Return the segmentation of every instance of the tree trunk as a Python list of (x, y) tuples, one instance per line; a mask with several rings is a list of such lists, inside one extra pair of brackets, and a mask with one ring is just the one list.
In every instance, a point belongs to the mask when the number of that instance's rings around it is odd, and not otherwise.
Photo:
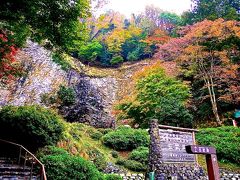
[(203, 77), (204, 82), (207, 87), (209, 93), (211, 105), (212, 105), (212, 110), (215, 117), (215, 119), (217, 123), (217, 124), (221, 126), (222, 124), (222, 122), (219, 116), (218, 111), (216, 97), (214, 89), (214, 84), (212, 74), (213, 76), (213, 67), (212, 63), (211, 66), (210, 70), (207, 70), (204, 65), (203, 61), (200, 61), (199, 65), (200, 69), (201, 73), (202, 71)]

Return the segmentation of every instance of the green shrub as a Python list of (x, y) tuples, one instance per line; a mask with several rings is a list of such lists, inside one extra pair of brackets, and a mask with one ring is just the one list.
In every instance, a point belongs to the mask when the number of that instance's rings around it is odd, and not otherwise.
[(40, 159), (41, 158), (47, 155), (69, 155), (69, 153), (65, 150), (64, 149), (53, 146), (45, 146), (45, 147), (38, 150), (37, 155)]
[(140, 162), (133, 160), (129, 160), (121, 158), (119, 158), (118, 160), (117, 158), (116, 164), (122, 166), (123, 166), (128, 169), (134, 171), (139, 172), (146, 171), (147, 167), (147, 165), (143, 164)]
[(119, 155), (117, 151), (112, 151), (111, 153), (113, 158), (118, 158)]
[(0, 111), (0, 138), (6, 139), (22, 144), (27, 147), (31, 150), (35, 150), (40, 147), (47, 145), (51, 145), (56, 143), (61, 137), (64, 130), (63, 119), (54, 112), (48, 109), (38, 106), (21, 106), (17, 107), (13, 106), (4, 106)]
[(199, 133), (197, 133), (196, 138), (198, 143), (202, 145), (206, 145), (215, 147), (217, 151), (217, 155), (219, 160), (225, 161), (233, 163), (238, 164), (240, 163), (240, 128), (230, 127), (219, 127), (217, 128), (211, 128), (201, 129)]
[(69, 88), (61, 85), (59, 91), (57, 92), (59, 100), (60, 99), (62, 103), (62, 105), (67, 106), (74, 104), (75, 102), (76, 95), (74, 90), (73, 88)]
[(139, 162), (145, 165), (147, 165), (148, 161), (149, 150), (148, 147), (138, 147), (137, 149), (133, 150), (129, 156), (129, 157), (130, 160), (134, 160)]
[(100, 140), (103, 135), (101, 132), (97, 131), (96, 131), (90, 134), (90, 136), (91, 138), (96, 140)]
[(137, 51), (132, 51), (134, 52), (129, 52), (127, 58), (129, 61), (135, 61), (139, 59), (139, 55)]
[(124, 166), (124, 165), (126, 161), (126, 159), (120, 158), (118, 159), (117, 159), (116, 163), (117, 165)]
[(92, 163), (87, 161), (80, 157), (61, 154), (63, 155), (47, 155), (40, 159), (45, 166), (46, 171), (48, 179), (51, 180), (71, 180), (75, 179), (82, 180), (89, 180), (90, 176), (92, 180), (103, 180), (104, 178), (103, 176)]
[(130, 170), (138, 172), (146, 171), (147, 170), (147, 166), (146, 166), (139, 162), (132, 160), (126, 160), (124, 164), (124, 167)]
[(147, 131), (146, 130), (138, 129), (133, 129), (129, 127), (120, 127), (115, 131), (111, 132), (103, 136), (103, 143), (107, 146), (111, 147), (116, 150), (131, 150), (136, 148), (140, 146), (148, 146), (149, 142), (149, 136)]
[(110, 128), (102, 129), (104, 128), (99, 128), (98, 131), (99, 131), (104, 135), (108, 133), (113, 131), (114, 130)]
[(124, 62), (123, 57), (119, 56), (116, 56), (112, 58), (110, 62), (112, 65), (118, 64), (123, 62), (123, 60)]
[(109, 175), (105, 175), (104, 179), (107, 180), (123, 180), (123, 178), (121, 176), (112, 174), (107, 174)]
[(103, 153), (102, 153), (97, 149), (92, 149), (88, 151), (88, 155), (90, 156), (90, 159), (94, 164), (97, 168), (98, 170), (102, 171), (106, 168), (107, 164), (106, 158), (105, 157)]

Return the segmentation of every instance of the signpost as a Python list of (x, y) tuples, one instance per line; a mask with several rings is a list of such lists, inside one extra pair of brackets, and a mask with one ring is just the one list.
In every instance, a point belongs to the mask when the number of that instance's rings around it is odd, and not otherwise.
[(192, 154), (205, 154), (206, 156), (206, 160), (207, 164), (208, 174), (209, 180), (218, 180), (220, 179), (218, 163), (217, 161), (216, 150), (214, 147), (204, 146), (193, 145), (189, 145), (185, 147), (187, 148), (186, 149), (187, 153)]
[(185, 128), (175, 127), (160, 125), (158, 126), (160, 130), (158, 130), (160, 138), (161, 150), (162, 154), (162, 158), (161, 158), (164, 163), (195, 163), (196, 159), (195, 155), (191, 154), (188, 154), (186, 151), (185, 146), (190, 145), (195, 145), (195, 136), (194, 132), (197, 132), (197, 130)]
[(161, 142), (162, 158), (163, 162), (169, 163), (172, 162), (180, 162), (178, 163), (185, 162), (195, 162), (195, 156), (186, 152), (185, 147), (187, 145), (193, 145), (194, 143), (193, 137), (191, 132), (185, 132), (169, 130), (161, 129), (160, 128), (159, 133), (161, 138), (160, 141)]

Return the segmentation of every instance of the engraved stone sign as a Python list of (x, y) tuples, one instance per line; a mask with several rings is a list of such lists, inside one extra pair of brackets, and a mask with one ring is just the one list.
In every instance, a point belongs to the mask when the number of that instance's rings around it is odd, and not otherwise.
[(194, 141), (195, 141), (192, 133), (190, 132), (185, 132), (176, 130), (164, 129), (159, 129), (160, 140), (162, 155), (162, 161), (166, 163), (179, 162), (195, 162), (195, 156), (192, 154), (188, 154), (186, 151), (185, 146), (190, 145), (194, 145)]

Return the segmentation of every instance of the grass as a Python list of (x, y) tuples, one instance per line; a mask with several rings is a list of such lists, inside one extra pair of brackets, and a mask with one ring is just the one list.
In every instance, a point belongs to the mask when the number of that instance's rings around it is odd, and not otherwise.
[[(240, 165), (230, 163), (218, 161), (219, 167), (219, 168), (224, 169), (228, 171), (240, 173)], [(203, 167), (206, 172), (207, 172), (207, 166), (206, 162), (205, 157), (204, 155), (198, 155), (198, 159), (197, 157), (199, 165)]]
[(65, 123), (66, 130), (65, 130), (63, 139), (59, 142), (58, 143), (58, 147), (64, 148), (66, 150), (70, 153), (74, 155), (79, 155), (84, 158), (88, 160), (91, 158), (89, 152), (93, 150), (95, 150), (99, 152), (104, 155), (107, 161), (111, 161), (111, 162), (115, 161), (111, 154), (112, 149), (111, 149), (107, 147), (102, 144), (101, 140), (98, 140), (91, 138), (91, 134), (98, 131), (98, 130), (90, 126), (84, 124), (78, 123), (69, 123)]

